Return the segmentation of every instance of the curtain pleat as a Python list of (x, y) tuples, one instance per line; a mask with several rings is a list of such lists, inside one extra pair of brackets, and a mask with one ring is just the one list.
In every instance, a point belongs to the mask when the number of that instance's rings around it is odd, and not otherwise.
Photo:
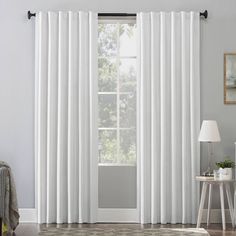
[[(150, 24), (150, 20), (145, 13), (140, 16), (140, 23), (141, 27), (140, 28), (141, 32), (140, 38), (141, 44), (147, 47), (140, 47), (140, 77), (142, 78), (146, 75), (146, 81), (143, 79), (140, 80), (139, 92), (141, 96), (140, 103), (141, 108), (142, 106), (142, 111), (140, 114), (140, 121), (143, 125), (138, 136), (140, 139), (139, 145), (140, 151), (140, 155), (142, 156), (146, 155), (150, 158), (151, 153), (151, 149), (150, 145), (151, 141), (151, 137), (148, 135), (151, 129), (150, 120), (150, 109), (149, 105), (151, 101), (149, 96), (149, 92), (151, 88), (150, 83), (150, 59), (148, 55), (150, 51), (150, 29), (145, 26)], [(145, 199), (149, 198), (151, 189), (150, 184), (146, 181), (150, 181), (150, 174), (151, 163), (149, 158), (145, 159), (141, 157), (140, 162), (140, 168), (141, 176), (140, 180), (141, 186), (142, 191), (140, 192), (141, 196), (140, 199), (142, 207), (141, 212), (141, 217), (144, 217), (146, 215), (150, 217), (151, 206), (150, 201), (145, 201)], [(142, 178), (142, 176), (146, 176), (146, 178)], [(150, 218), (147, 219), (150, 220)]]
[(199, 45), (200, 41), (199, 18), (199, 14), (194, 12), (188, 13), (184, 12), (178, 13), (173, 12), (169, 13), (162, 12), (158, 13), (142, 13), (138, 14), (137, 21), (139, 37), (139, 56), (138, 60), (140, 67), (138, 74), (138, 88), (139, 94), (138, 99), (139, 105), (138, 116), (138, 141), (139, 170), (140, 188), (139, 192), (140, 200), (140, 219), (141, 223), (195, 223), (196, 219), (196, 209), (198, 205), (199, 193), (199, 186), (196, 184), (195, 177), (199, 172), (199, 165), (200, 161), (199, 152), (199, 145), (197, 141), (197, 137), (200, 126), (200, 102)]
[[(190, 183), (192, 195), (192, 199), (190, 201), (192, 212), (192, 222), (196, 222), (197, 218), (197, 210), (196, 206), (199, 202), (199, 197), (200, 187), (195, 180), (196, 174), (199, 174), (200, 168), (200, 145), (198, 141), (199, 127), (197, 124), (200, 124), (200, 68), (200, 24), (198, 14), (191, 12), (190, 17), (190, 96), (190, 117), (191, 125), (190, 130), (191, 154), (190, 152), (191, 160), (191, 170), (195, 170), (190, 173), (191, 176)], [(198, 35), (198, 37), (194, 37), (194, 35)]]
[(160, 155), (155, 154), (159, 152), (160, 148), (161, 129), (160, 122), (161, 117), (159, 112), (161, 103), (160, 102), (160, 93), (156, 93), (156, 91), (160, 91), (160, 80), (157, 80), (156, 77), (160, 77), (160, 39), (158, 36), (160, 33), (159, 23), (160, 25), (160, 19), (157, 14), (151, 12), (151, 27), (152, 37), (157, 40), (151, 40), (151, 64), (154, 60), (156, 62), (156, 66), (151, 66), (151, 128), (152, 126), (151, 133), (151, 181), (151, 222), (160, 222), (160, 211), (156, 213), (156, 209), (160, 209), (161, 205), (160, 204), (160, 192), (161, 190), (160, 185), (156, 184), (160, 177), (161, 176), (159, 171), (156, 171), (156, 167), (160, 164), (161, 160)]
[(57, 168), (55, 168), (57, 165), (57, 126), (58, 122), (57, 116), (58, 92), (58, 79), (57, 81), (58, 73), (58, 36), (57, 38), (58, 33), (58, 29), (57, 25), (58, 17), (56, 13), (51, 13), (51, 11), (48, 15), (48, 65), (50, 65), (48, 68), (48, 97), (47, 120), (47, 128), (48, 126), (47, 133), (47, 177), (48, 175), (47, 182), (47, 205), (52, 207), (47, 207), (47, 221), (50, 222), (56, 217), (56, 205), (57, 201), (55, 201), (56, 197), (57, 189), (57, 185), (55, 184), (57, 179)]
[(68, 135), (68, 222), (76, 222), (79, 216), (78, 211), (78, 197), (79, 199), (78, 190), (78, 183), (74, 180), (79, 178), (78, 173), (78, 160), (79, 144), (78, 145), (79, 130), (78, 121), (79, 117), (78, 108), (79, 90), (78, 71), (78, 47), (77, 43), (79, 39), (78, 28), (78, 14), (71, 12), (69, 12), (69, 49), (68, 62), (69, 66), (68, 77)]
[(97, 15), (93, 13), (81, 12), (77, 13), (71, 12), (46, 13), (38, 12), (36, 19), (36, 60), (35, 75), (36, 79), (35, 86), (35, 150), (37, 165), (37, 195), (38, 223), (51, 223), (96, 222), (97, 208), (97, 58)]

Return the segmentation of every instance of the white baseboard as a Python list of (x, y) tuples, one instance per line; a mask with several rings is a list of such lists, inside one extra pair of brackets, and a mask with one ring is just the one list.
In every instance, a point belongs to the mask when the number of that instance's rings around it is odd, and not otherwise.
[(99, 208), (98, 211), (98, 221), (99, 223), (103, 222), (112, 223), (138, 223), (139, 221), (139, 217), (138, 210), (136, 209), (129, 209), (111, 208)]
[(20, 223), (37, 223), (37, 210), (34, 208), (21, 208), (19, 209), (20, 219)]
[[(98, 222), (103, 223), (101, 222), (114, 223), (137, 223), (139, 222), (137, 209), (115, 209), (103, 208), (99, 208), (98, 211)], [(34, 208), (21, 208), (19, 209), (20, 217), (20, 223), (37, 223), (37, 210)], [(212, 209), (211, 212), (210, 222), (213, 223), (221, 223), (222, 221), (221, 214), (221, 210), (219, 209)], [(225, 210), (226, 223), (231, 223), (231, 221), (230, 214), (228, 209)], [(203, 216), (202, 223), (206, 223), (207, 210), (205, 208), (203, 211)]]

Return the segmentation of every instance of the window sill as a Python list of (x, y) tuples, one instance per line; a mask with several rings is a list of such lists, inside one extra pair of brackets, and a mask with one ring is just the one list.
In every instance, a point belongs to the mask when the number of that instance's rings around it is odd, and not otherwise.
[(100, 166), (105, 167), (103, 166), (108, 167), (136, 167), (136, 164), (126, 164), (112, 163), (99, 163), (98, 166)]

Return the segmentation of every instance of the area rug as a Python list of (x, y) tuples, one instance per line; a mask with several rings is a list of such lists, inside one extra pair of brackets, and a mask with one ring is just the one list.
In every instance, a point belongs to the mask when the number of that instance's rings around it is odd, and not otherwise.
[(96, 236), (100, 235), (107, 236), (141, 236), (151, 235), (156, 236), (164, 235), (162, 236), (171, 236), (175, 235), (180, 236), (190, 235), (195, 236), (203, 236), (210, 235), (204, 229), (188, 228), (182, 229), (184, 228), (151, 228), (143, 229), (121, 228), (95, 228), (97, 227), (91, 228), (63, 228), (47, 227), (43, 229), (42, 228), (40, 234), (38, 235), (45, 236)]

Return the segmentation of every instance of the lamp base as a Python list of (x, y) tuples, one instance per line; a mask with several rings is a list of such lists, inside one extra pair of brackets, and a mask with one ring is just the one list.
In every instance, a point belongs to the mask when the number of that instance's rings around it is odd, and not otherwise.
[(207, 170), (202, 173), (202, 177), (203, 176), (213, 177), (214, 175), (213, 170), (209, 167), (208, 166)]
[(207, 170), (202, 173), (203, 176), (213, 177), (214, 175), (213, 167), (212, 163), (213, 155), (213, 146), (212, 142), (208, 142), (208, 166)]

